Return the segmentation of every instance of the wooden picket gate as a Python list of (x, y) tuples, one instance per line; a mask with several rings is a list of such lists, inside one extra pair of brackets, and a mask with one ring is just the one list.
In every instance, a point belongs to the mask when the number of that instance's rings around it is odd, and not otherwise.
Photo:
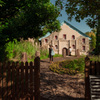
[(97, 61), (93, 62), (95, 61), (90, 61), (90, 59), (91, 58), (87, 57), (85, 59), (85, 99), (88, 100), (100, 100), (100, 62), (95, 62)]
[(34, 65), (33, 66), (33, 62), (27, 63), (29, 62), (20, 62), (22, 63), (18, 62), (11, 62), (13, 63), (8, 62), (0, 63), (0, 100), (40, 100), (40, 58), (38, 57), (36, 57), (34, 61)]

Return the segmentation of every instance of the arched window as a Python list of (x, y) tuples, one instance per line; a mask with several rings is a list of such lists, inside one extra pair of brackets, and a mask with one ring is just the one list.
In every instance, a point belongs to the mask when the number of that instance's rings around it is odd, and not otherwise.
[(72, 48), (75, 49), (75, 45), (72, 45)]
[(83, 51), (85, 51), (85, 46), (83, 46)]
[(74, 40), (75, 39), (75, 35), (72, 35), (72, 39)]
[(57, 34), (55, 37), (55, 40), (59, 39), (58, 38)]
[(85, 43), (85, 38), (84, 39), (83, 37), (82, 42)]
[(58, 49), (58, 45), (55, 45), (55, 49)]
[(63, 38), (66, 39), (66, 34), (63, 34)]
[(48, 39), (45, 39), (45, 43), (48, 43)]

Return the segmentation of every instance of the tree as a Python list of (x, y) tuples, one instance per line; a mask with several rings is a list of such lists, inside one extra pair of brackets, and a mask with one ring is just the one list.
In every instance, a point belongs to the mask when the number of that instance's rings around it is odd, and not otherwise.
[(91, 32), (86, 32), (85, 34), (89, 36), (90, 38), (93, 34), (94, 37), (96, 37), (96, 35), (91, 29)]
[(0, 0), (0, 23), (1, 21), (3, 25), (9, 18), (13, 17), (18, 13), (20, 8), (23, 6), (24, 6), (24, 0)]
[(56, 20), (51, 23), (47, 23), (43, 28), (43, 32), (44, 36), (47, 32), (53, 33), (51, 32), (56, 31), (62, 30), (59, 28), (61, 27), (59, 22), (60, 21)]
[(92, 32), (86, 32), (85, 34), (89, 36), (90, 38), (91, 36), (91, 41), (90, 48), (91, 50), (95, 49), (96, 45), (96, 34), (94, 33), (95, 31), (93, 33), (94, 28), (93, 30), (90, 31)]
[(67, 0), (66, 4), (65, 5), (63, 4), (63, 0), (57, 0), (56, 3), (56, 5), (60, 6), (62, 8), (63, 5), (65, 6), (66, 12), (67, 13), (69, 17), (67, 18), (70, 20), (72, 20), (73, 16), (77, 22), (79, 22), (85, 18), (86, 18), (86, 21), (88, 25), (92, 28), (96, 28), (97, 29), (96, 40), (97, 40), (96, 44), (96, 48), (97, 54), (100, 54), (100, 0)]
[(8, 20), (7, 25), (5, 25), (5, 26), (2, 30), (1, 34), (2, 34), (1, 38), (5, 40), (4, 41), (8, 38), (11, 40), (15, 39), (13, 38), (17, 38), (17, 39), (21, 37), (25, 38), (25, 39), (29, 37), (36, 37), (44, 35), (43, 32), (43, 28), (47, 27), (47, 25), (49, 29), (48, 30), (49, 32), (57, 30), (59, 30), (60, 23), (57, 19), (57, 18), (59, 15), (59, 9), (56, 7), (51, 3), (50, 4), (50, 0), (24, 0), (22, 3), (22, 7), (20, 7), (19, 12), (16, 12), (18, 13), (14, 15), (14, 17)]
[(93, 35), (91, 35), (91, 44), (92, 50), (95, 49), (96, 45), (96, 37)]

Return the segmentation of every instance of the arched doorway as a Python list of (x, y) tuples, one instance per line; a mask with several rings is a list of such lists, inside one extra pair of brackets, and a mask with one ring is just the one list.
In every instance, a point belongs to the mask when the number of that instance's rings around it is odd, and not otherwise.
[(62, 54), (64, 58), (65, 57), (68, 55), (68, 49), (64, 47), (62, 50)]

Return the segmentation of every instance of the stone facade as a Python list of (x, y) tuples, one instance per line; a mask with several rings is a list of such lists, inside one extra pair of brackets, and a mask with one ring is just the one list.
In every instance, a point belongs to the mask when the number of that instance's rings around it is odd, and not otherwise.
[[(47, 46), (49, 49), (49, 45), (51, 44), (53, 45), (55, 49), (54, 48), (55, 53), (60, 54), (64, 53), (63, 52), (63, 48), (64, 50), (65, 48), (67, 53), (69, 47), (73, 48), (72, 49), (72, 55), (75, 55), (76, 50), (78, 49), (80, 51), (80, 55), (85, 54), (83, 55), (87, 55), (89, 50), (89, 37), (87, 36), (79, 30), (74, 27), (68, 23), (66, 22), (64, 22), (61, 26), (61, 31), (57, 32), (54, 32), (48, 36), (41, 39), (41, 46), (44, 47), (42, 46)], [(68, 55), (68, 53), (65, 54)]]

